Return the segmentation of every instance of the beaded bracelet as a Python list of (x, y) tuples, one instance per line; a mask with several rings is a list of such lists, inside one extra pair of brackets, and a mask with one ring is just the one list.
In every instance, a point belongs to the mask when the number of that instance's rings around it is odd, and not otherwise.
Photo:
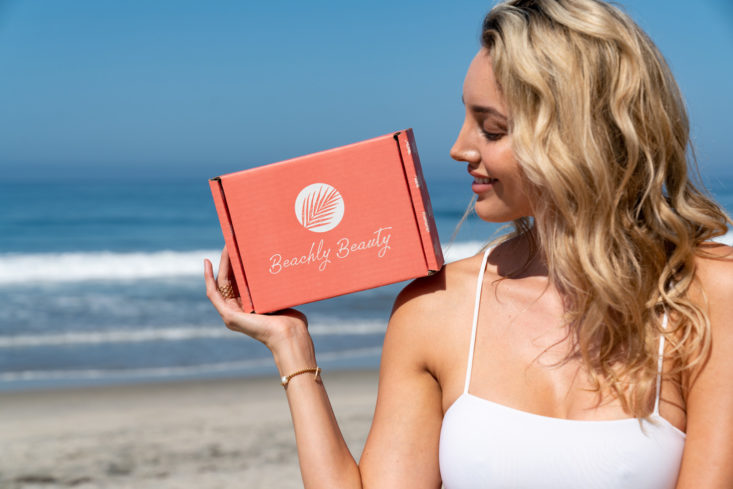
[(314, 381), (317, 380), (321, 372), (321, 368), (317, 366), (316, 367), (299, 370), (286, 376), (281, 377), (281, 385), (286, 388), (291, 379), (296, 376), (306, 373), (314, 372)]

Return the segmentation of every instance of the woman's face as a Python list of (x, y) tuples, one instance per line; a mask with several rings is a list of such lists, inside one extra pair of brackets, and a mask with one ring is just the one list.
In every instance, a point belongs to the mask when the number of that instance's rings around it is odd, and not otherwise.
[(463, 86), (463, 99), (466, 113), (464, 123), (450, 153), (454, 160), (468, 162), (468, 173), (473, 176), (472, 191), (477, 194), (476, 212), (481, 219), (491, 222), (506, 222), (531, 215), (531, 204), (525, 192), (525, 181), (512, 150), (512, 138), (508, 131), (508, 113), (502, 96), (496, 83), (487, 50), (481, 49), (470, 64)]

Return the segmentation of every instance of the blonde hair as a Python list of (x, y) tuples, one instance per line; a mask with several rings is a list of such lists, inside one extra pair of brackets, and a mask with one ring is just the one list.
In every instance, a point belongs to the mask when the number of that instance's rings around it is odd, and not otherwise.
[[(695, 275), (694, 259), (704, 241), (725, 234), (730, 220), (722, 209), (691, 182), (688, 175), (689, 124), (682, 96), (665, 60), (648, 36), (622, 10), (598, 0), (510, 0), (493, 7), (483, 22), (482, 43), (489, 51), (494, 73), (509, 110), (514, 153), (527, 179), (534, 206), (534, 224), (525, 219), (514, 222), (517, 235), (531, 228), (548, 266), (550, 279), (563, 295), (575, 353), (581, 356), (600, 392), (608, 392), (620, 399), (625, 410), (640, 418), (648, 415), (655, 382), (659, 334), (664, 334), (673, 347), (667, 351), (674, 360), (670, 376), (686, 376), (705, 359), (710, 347), (709, 322), (705, 311), (687, 297)], [(660, 317), (670, 312), (671, 326), (662, 332)]]

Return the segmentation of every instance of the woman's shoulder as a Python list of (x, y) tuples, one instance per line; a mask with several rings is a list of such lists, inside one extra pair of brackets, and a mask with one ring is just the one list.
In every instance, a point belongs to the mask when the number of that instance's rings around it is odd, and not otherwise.
[(733, 302), (733, 258), (733, 247), (718, 243), (709, 242), (701, 245), (695, 258), (696, 277), (702, 292), (708, 300), (722, 299)]
[(467, 293), (474, 289), (476, 280), (482, 262), (483, 252), (473, 256), (445, 264), (440, 271), (431, 275), (414, 280), (402, 289), (395, 302), (394, 311), (405, 309), (420, 311), (432, 311), (442, 309), (448, 306), (454, 306), (462, 300)]
[(695, 259), (695, 279), (689, 291), (689, 296), (702, 310), (707, 316), (710, 322), (710, 329), (714, 341), (720, 345), (727, 343), (733, 348), (733, 324), (731, 320), (733, 316), (733, 247), (717, 243), (705, 243), (699, 249)]
[(385, 344), (399, 344), (402, 356), (413, 356), (422, 367), (432, 372), (438, 372), (447, 358), (451, 358), (458, 349), (457, 344), (469, 334), (463, 330), (470, 327), (470, 319), (475, 293), (475, 285), (483, 256), (478, 255), (446, 264), (438, 273), (411, 281), (397, 296), (387, 330)]

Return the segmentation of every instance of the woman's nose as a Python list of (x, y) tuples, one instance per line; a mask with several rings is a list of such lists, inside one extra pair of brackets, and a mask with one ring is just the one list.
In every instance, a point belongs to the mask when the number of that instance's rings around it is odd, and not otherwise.
[(472, 142), (468, 134), (467, 124), (464, 123), (453, 146), (450, 151), (450, 155), (454, 160), (477, 164), (480, 160), (480, 154), (478, 150)]

